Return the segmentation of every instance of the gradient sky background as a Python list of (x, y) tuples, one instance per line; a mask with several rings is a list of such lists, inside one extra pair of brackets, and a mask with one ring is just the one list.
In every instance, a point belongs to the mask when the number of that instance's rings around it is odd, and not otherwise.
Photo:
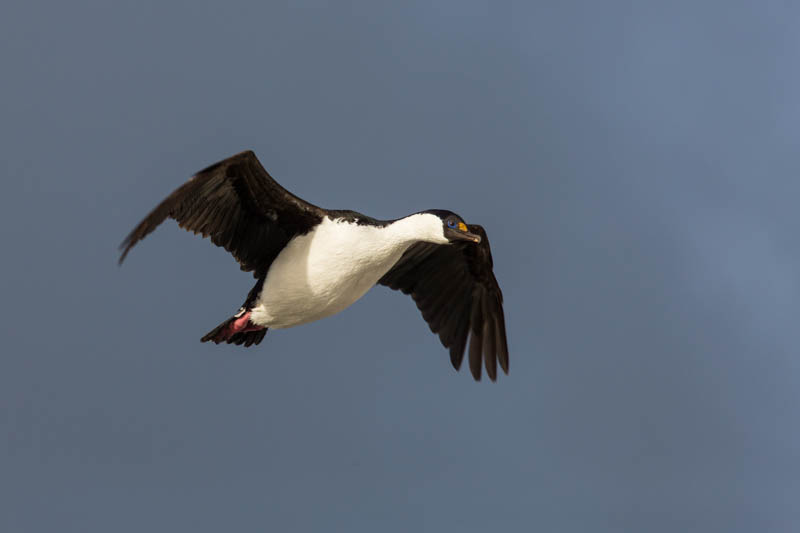
[[(800, 248), (798, 242), (800, 183), (800, 6), (789, 2), (699, 1), (655, 2), (291, 2), (28, 2), (10, 0), (0, 8), (0, 138), (2, 270), (0, 390), (0, 530), (9, 532), (276, 531), (543, 531), (552, 532), (797, 531), (800, 526)], [(199, 337), (237, 309), (253, 282), (226, 253), (168, 223), (135, 249), (122, 269), (116, 265), (120, 240), (152, 207), (196, 170), (249, 147), (282, 185), (311, 202), (389, 219), (427, 208), (448, 208), (487, 228), (506, 301), (512, 375), (478, 383), (453, 369), (409, 297), (379, 287), (342, 314), (302, 328), (271, 332), (256, 349), (200, 344)]]

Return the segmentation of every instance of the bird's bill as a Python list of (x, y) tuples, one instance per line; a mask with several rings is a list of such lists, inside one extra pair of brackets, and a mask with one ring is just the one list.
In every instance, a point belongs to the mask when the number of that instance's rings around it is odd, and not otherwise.
[(476, 243), (481, 243), (481, 237), (468, 231), (467, 225), (462, 222), (458, 224), (457, 228), (446, 228), (446, 236), (452, 241), (464, 240)]

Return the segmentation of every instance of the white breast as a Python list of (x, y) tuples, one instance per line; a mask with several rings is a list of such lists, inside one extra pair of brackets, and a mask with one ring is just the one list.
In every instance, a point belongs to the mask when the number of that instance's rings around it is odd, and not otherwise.
[(254, 323), (274, 328), (285, 328), (320, 319), (342, 311), (361, 297), (393, 266), (403, 253), (416, 239), (410, 238), (407, 231), (400, 231), (392, 225), (383, 227), (356, 224), (325, 218), (317, 228), (305, 235), (294, 238), (277, 257), (269, 269), (262, 291), (252, 312), (251, 319)]

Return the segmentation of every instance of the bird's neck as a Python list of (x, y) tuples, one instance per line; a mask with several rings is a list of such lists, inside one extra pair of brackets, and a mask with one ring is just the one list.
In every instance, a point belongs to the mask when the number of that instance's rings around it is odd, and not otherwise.
[(434, 215), (426, 213), (419, 213), (395, 221), (386, 227), (387, 233), (391, 238), (399, 244), (409, 245), (420, 241), (444, 244), (449, 241), (443, 236), (442, 225), (442, 221)]

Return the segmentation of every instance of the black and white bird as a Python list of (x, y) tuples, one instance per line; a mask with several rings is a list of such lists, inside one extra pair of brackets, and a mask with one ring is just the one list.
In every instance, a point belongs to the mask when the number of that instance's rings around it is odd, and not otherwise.
[(474, 379), (480, 380), (482, 361), (491, 380), (496, 380), (497, 364), (508, 374), (509, 360), (501, 292), (494, 274), (489, 242), (482, 226), (468, 225), (455, 213), (443, 210), (428, 210), (395, 220), (377, 220), (350, 210), (327, 210), (308, 203), (282, 188), (264, 169), (252, 151), (246, 151), (214, 164), (198, 173), (155, 207), (121, 244), (120, 265), (134, 245), (150, 233), (168, 217), (175, 219), (180, 227), (198, 233), (230, 252), (244, 271), (252, 272), (257, 281), (238, 312), (205, 335), (201, 340), (249, 346), (260, 343), (269, 328), (278, 329), (300, 325), (336, 314), (360, 299), (373, 285), (380, 284), (411, 295), (430, 327), (449, 351), (453, 367), (459, 370), (469, 338), (469, 366)]

